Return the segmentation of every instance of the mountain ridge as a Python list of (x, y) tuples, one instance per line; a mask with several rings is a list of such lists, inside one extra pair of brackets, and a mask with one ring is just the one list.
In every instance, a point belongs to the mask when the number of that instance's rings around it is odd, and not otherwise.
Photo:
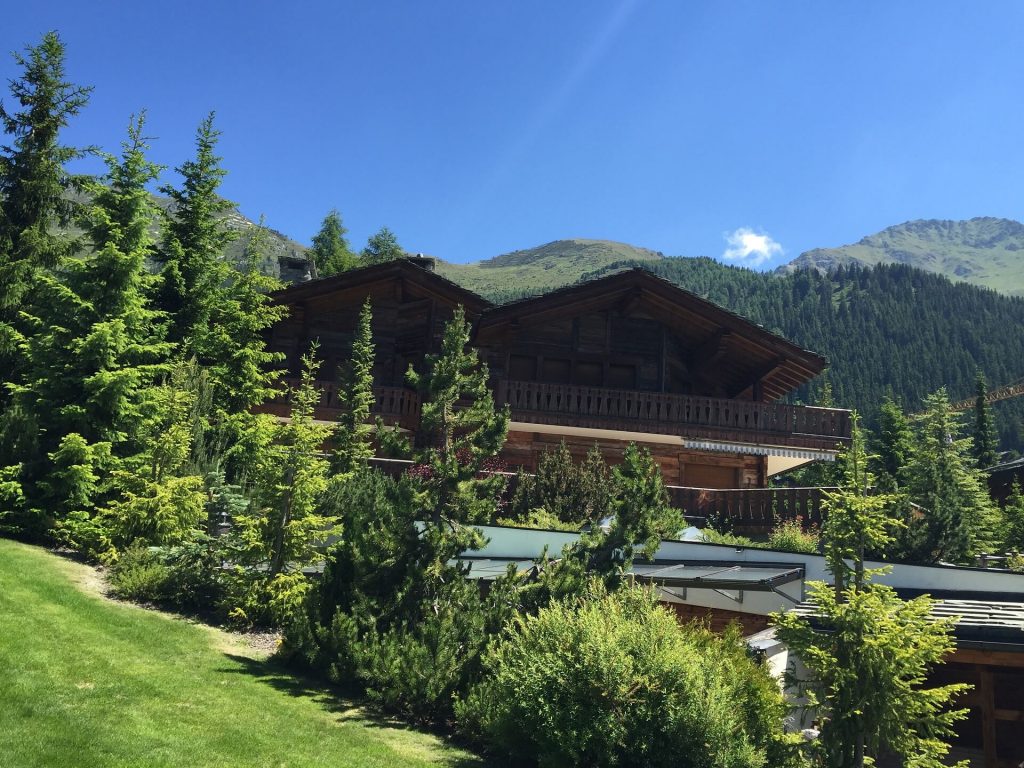
[(814, 269), (820, 272), (854, 264), (869, 266), (885, 263), (906, 264), (958, 281), (989, 288), (1008, 295), (1024, 296), (1024, 224), (1015, 220), (996, 217), (977, 217), (964, 220), (919, 219), (901, 223), (864, 237), (855, 243), (834, 248), (817, 248), (806, 251), (790, 262), (776, 269), (777, 274), (790, 274), (801, 269)]

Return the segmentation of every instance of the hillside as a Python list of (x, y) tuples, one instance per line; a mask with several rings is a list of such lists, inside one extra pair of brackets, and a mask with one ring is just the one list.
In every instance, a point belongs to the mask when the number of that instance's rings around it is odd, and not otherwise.
[(508, 299), (552, 289), (578, 281), (583, 274), (605, 268), (611, 264), (624, 261), (652, 262), (664, 258), (662, 253), (614, 241), (582, 239), (568, 239), (555, 241), (535, 248), (515, 251), (482, 261), (465, 264), (456, 264), (440, 261), (437, 268), (439, 273), (473, 291), (487, 296)]
[(917, 220), (894, 226), (864, 238), (857, 243), (836, 248), (819, 248), (807, 251), (778, 270), (785, 275), (800, 269), (830, 270), (840, 265), (858, 264), (868, 266), (884, 263), (898, 263), (915, 267), (959, 281), (990, 288), (1012, 295), (1024, 295), (1024, 224), (1008, 219), (984, 217), (961, 221), (939, 220)]

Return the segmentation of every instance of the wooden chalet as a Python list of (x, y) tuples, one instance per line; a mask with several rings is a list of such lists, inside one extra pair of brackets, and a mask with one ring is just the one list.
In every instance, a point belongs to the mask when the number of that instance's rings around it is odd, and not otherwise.
[[(317, 340), (324, 394), (317, 417), (332, 420), (343, 406), (335, 395), (336, 369), (347, 357), (359, 310), (367, 296), (372, 303), (378, 416), (414, 433), (418, 427), (419, 399), (403, 380), (407, 366), (421, 367), (424, 355), (438, 350), (443, 327), (459, 304), (473, 324), (472, 342), (489, 368), (496, 404), (509, 404), (513, 421), (503, 458), (511, 468), (535, 469), (539, 456), (562, 441), (579, 457), (596, 444), (613, 464), (630, 441), (646, 446), (656, 458), (677, 502), (695, 516), (727, 508), (743, 529), (771, 525), (775, 512), (816, 513), (821, 495), (812, 489), (765, 490), (769, 476), (812, 460), (832, 460), (840, 446), (850, 439), (849, 411), (791, 405), (780, 400), (824, 370), (825, 360), (745, 319), (641, 269), (633, 269), (498, 307), (434, 273), (430, 259), (403, 259), (293, 286), (274, 294), (292, 312), (272, 330), (269, 348), (285, 353), (290, 374), (296, 376), (301, 355)], [(285, 402), (268, 403), (265, 410), (286, 415)]]

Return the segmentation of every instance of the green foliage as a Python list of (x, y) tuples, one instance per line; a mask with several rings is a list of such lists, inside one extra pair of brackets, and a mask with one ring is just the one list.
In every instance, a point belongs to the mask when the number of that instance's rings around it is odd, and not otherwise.
[(339, 416), (333, 440), (335, 450), (332, 469), (339, 474), (351, 472), (374, 456), (371, 439), (372, 427), (368, 422), (375, 399), (373, 388), (373, 370), (375, 355), (372, 339), (372, 308), (368, 297), (360, 312), (357, 329), (353, 339), (350, 359), (344, 367), (338, 398), (346, 406)]
[(1008, 550), (1019, 552), (1024, 552), (1024, 494), (1019, 483), (1015, 480), (1003, 511), (1006, 520), (1005, 543)]
[(245, 512), (234, 516), (228, 548), (235, 566), (231, 600), (235, 602), (233, 615), (243, 622), (283, 622), (302, 602), (309, 585), (300, 569), (317, 561), (324, 543), (339, 532), (337, 521), (324, 513), (319, 501), (327, 486), (328, 462), (320, 453), (331, 429), (315, 422), (313, 412), (321, 394), (314, 384), (317, 368), (315, 348), (303, 358), (301, 384), (291, 393), (292, 407), (289, 421), (278, 424), (264, 417), (263, 445), (252, 471), (249, 504)]
[(124, 552), (118, 560), (108, 571), (108, 580), (113, 594), (123, 599), (147, 603), (160, 603), (166, 600), (168, 593), (168, 584), (170, 580), (170, 570), (150, 549), (136, 544)]
[(367, 244), (364, 248), (361, 255), (364, 264), (379, 264), (405, 257), (405, 251), (399, 244), (394, 233), (385, 226), (369, 238)]
[(781, 731), (786, 709), (778, 689), (768, 672), (749, 659), (736, 632), (717, 637), (698, 625), (680, 626), (673, 614), (657, 604), (651, 592), (635, 587), (609, 594), (597, 585), (588, 595), (554, 603), (534, 616), (517, 617), (488, 651), (483, 661), (486, 675), (456, 709), (463, 728), (479, 736), (496, 752), (540, 766), (780, 766), (795, 763)]
[(317, 277), (327, 277), (359, 267), (359, 258), (350, 248), (345, 236), (347, 229), (343, 226), (341, 216), (337, 209), (332, 209), (325, 217), (317, 234), (313, 237), (312, 245), (305, 254), (315, 267)]
[(284, 354), (266, 351), (266, 338), (270, 328), (288, 314), (287, 307), (274, 303), (268, 293), (281, 287), (281, 282), (262, 274), (259, 268), (266, 240), (266, 231), (261, 220), (259, 227), (254, 231), (244, 253), (244, 262), (226, 276), (224, 283), (216, 287), (214, 293), (216, 301), (209, 312), (210, 324), (196, 335), (192, 342), (200, 359), (206, 362), (213, 387), (214, 402), (221, 411), (220, 419), (226, 421), (268, 400), (276, 393), (275, 384), (281, 373), (274, 367), (284, 359)]
[(630, 443), (624, 451), (623, 462), (612, 470), (617, 494), (613, 502), (613, 518), (605, 525), (594, 525), (573, 549), (572, 556), (584, 562), (588, 572), (600, 575), (610, 589), (616, 587), (631, 567), (635, 555), (641, 553), (647, 558), (653, 560), (661, 539), (674, 537), (684, 525), (681, 511), (671, 508), (660, 471), (647, 449)]
[(721, 544), (742, 547), (750, 547), (757, 548), (765, 546), (762, 542), (756, 542), (749, 538), (726, 531), (720, 531), (710, 527), (701, 530), (701, 540), (708, 543)]
[(911, 424), (909, 420), (897, 403), (888, 397), (882, 403), (879, 414), (877, 434), (873, 436), (872, 443), (873, 455), (868, 458), (875, 470), (879, 487), (888, 492), (896, 491), (905, 481), (905, 472), (914, 448), (915, 440)]
[(990, 407), (986, 399), (988, 392), (984, 374), (979, 370), (976, 377), (975, 388), (975, 397), (972, 453), (979, 468), (986, 469), (995, 465), (998, 460), (996, 431)]
[(910, 519), (900, 547), (914, 560), (926, 562), (942, 560), (964, 563), (980, 552), (991, 551), (999, 537), (1001, 525), (998, 510), (990, 499), (984, 474), (977, 467), (971, 454), (971, 439), (960, 437), (962, 428), (956, 415), (950, 410), (948, 398), (944, 388), (926, 398), (926, 411), (920, 418), (915, 445), (906, 469), (907, 482), (906, 486), (910, 499), (924, 509), (921, 514)]
[(824, 716), (820, 741), (815, 748), (820, 764), (834, 768), (860, 768), (884, 750), (890, 750), (915, 766), (939, 768), (950, 747), (942, 740), (952, 734), (952, 724), (964, 715), (964, 710), (947, 710), (949, 704), (966, 686), (924, 687), (929, 670), (953, 649), (952, 620), (934, 620), (929, 616), (933, 601), (927, 596), (903, 602), (890, 587), (871, 582), (877, 572), (864, 569), (865, 552), (886, 549), (899, 522), (889, 512), (895, 497), (885, 494), (868, 494), (873, 484), (860, 430), (855, 420), (853, 441), (845, 457), (845, 478), (840, 490), (827, 496), (823, 540), (827, 565), (835, 583), (811, 582), (809, 601), (815, 610), (812, 618), (792, 612), (772, 615), (778, 637), (797, 655), (809, 671), (812, 679), (799, 681), (810, 702)]
[[(612, 476), (599, 449), (595, 446), (581, 463), (577, 465), (563, 440), (554, 451), (546, 451), (539, 459), (536, 474), (520, 473), (516, 481), (515, 491), (506, 511), (509, 520), (545, 519), (557, 523), (554, 527), (569, 526), (566, 530), (577, 530), (585, 523), (603, 520), (612, 514), (612, 501), (616, 493)], [(544, 527), (532, 525), (528, 527)]]
[(775, 550), (813, 554), (818, 552), (819, 538), (816, 530), (804, 530), (802, 520), (798, 519), (778, 522), (769, 535), (767, 548)]
[(520, 516), (512, 518), (500, 518), (496, 521), (496, 525), (543, 530), (551, 530), (573, 532), (580, 532), (580, 524), (576, 523), (566, 522), (556, 515), (549, 512), (545, 508), (538, 507), (519, 512)]
[[(15, 53), (14, 58), (22, 73), (9, 83), (14, 109), (0, 103), (0, 123), (10, 143), (0, 148), (0, 368), (3, 384), (18, 383), (23, 365), (23, 346), (32, 318), (38, 316), (41, 306), (35, 294), (41, 275), (63, 264), (76, 248), (70, 238), (50, 232), (53, 224), (69, 222), (77, 209), (65, 194), (76, 179), (70, 177), (64, 165), (82, 155), (82, 151), (60, 144), (60, 133), (85, 105), (91, 90), (65, 80), (64, 65), (65, 47), (56, 32), (47, 32), (37, 46), (28, 47), (24, 55)], [(0, 406), (6, 408), (10, 394), (6, 387), (0, 391)], [(10, 462), (0, 454), (0, 465)]]
[(196, 133), (196, 156), (175, 169), (181, 177), (181, 187), (163, 186), (160, 191), (172, 198), (172, 206), (165, 215), (160, 259), (162, 263), (161, 284), (157, 295), (159, 308), (170, 316), (169, 339), (178, 344), (189, 342), (194, 347), (190, 351), (202, 355), (203, 349), (200, 340), (209, 327), (224, 282), (228, 276), (228, 267), (223, 257), (225, 248), (237, 235), (224, 222), (224, 215), (232, 210), (232, 204), (218, 196), (218, 190), (226, 171), (220, 167), (221, 158), (215, 154), (220, 134), (214, 127), (214, 116), (211, 112), (200, 124)]

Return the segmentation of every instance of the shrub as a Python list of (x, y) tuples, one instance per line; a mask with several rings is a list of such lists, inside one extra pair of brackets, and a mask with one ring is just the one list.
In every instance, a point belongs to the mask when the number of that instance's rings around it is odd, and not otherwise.
[(781, 731), (786, 709), (775, 681), (747, 655), (736, 631), (719, 638), (697, 624), (681, 628), (672, 614), (657, 605), (651, 592), (640, 588), (624, 588), (610, 595), (594, 584), (586, 597), (553, 603), (536, 615), (516, 618), (483, 658), (484, 678), (456, 708), (462, 726), (494, 750), (542, 766), (781, 766), (796, 760)]
[(113, 594), (121, 598), (141, 602), (160, 603), (165, 601), (169, 593), (170, 570), (161, 560), (157, 551), (141, 546), (134, 546), (124, 551), (110, 569), (109, 580)]
[(749, 538), (729, 532), (720, 531), (710, 527), (701, 530), (701, 537), (702, 541), (709, 543), (731, 545), (739, 547), (761, 548), (765, 547), (762, 543), (756, 542)]
[(769, 537), (767, 548), (792, 552), (815, 554), (819, 551), (819, 537), (816, 529), (803, 530), (801, 517), (795, 519), (781, 522), (774, 528)]

